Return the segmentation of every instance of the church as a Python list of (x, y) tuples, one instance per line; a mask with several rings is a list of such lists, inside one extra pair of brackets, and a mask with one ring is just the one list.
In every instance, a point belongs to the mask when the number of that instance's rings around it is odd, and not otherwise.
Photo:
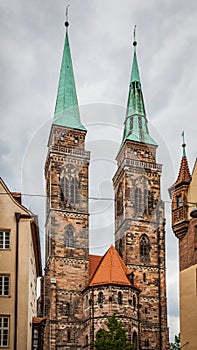
[(135, 35), (133, 45), (133, 59), (123, 136), (117, 156), (117, 170), (113, 178), (115, 205), (115, 246), (111, 246), (103, 256), (89, 254), (89, 174), (90, 152), (86, 149), (85, 142), (87, 131), (81, 121), (68, 36), (68, 21), (66, 21), (66, 33), (55, 110), (48, 143), (48, 152), (45, 165), (46, 191), (47, 196), (46, 211), (45, 269), (41, 284), (41, 303), (42, 315), (46, 319), (43, 338), (44, 350), (94, 349), (94, 343), (99, 329), (104, 328), (108, 317), (115, 314), (126, 330), (129, 341), (136, 350), (164, 350), (169, 349), (167, 318), (165, 245), (165, 221), (164, 204), (161, 198), (160, 187), (162, 167), (156, 160), (157, 144), (149, 132), (137, 59)]

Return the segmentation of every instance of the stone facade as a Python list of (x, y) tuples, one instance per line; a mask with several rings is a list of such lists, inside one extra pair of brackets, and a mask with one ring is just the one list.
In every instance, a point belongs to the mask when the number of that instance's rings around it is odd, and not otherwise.
[[(93, 349), (93, 345), (98, 329), (104, 326), (108, 317), (115, 312), (127, 330), (130, 341), (136, 343), (136, 349), (159, 349), (163, 350), (168, 348), (168, 338), (166, 300), (165, 269), (165, 231), (164, 208), (163, 203), (160, 198), (160, 187), (161, 165), (157, 164), (155, 159), (156, 147), (152, 146), (148, 147), (144, 145), (127, 141), (118, 156), (118, 168), (113, 180), (115, 192), (116, 246), (125, 263), (132, 272), (132, 277), (139, 288), (116, 285), (110, 285), (89, 286), (89, 261), (88, 202), (88, 176), (89, 154), (84, 148), (85, 132), (53, 125), (49, 140), (49, 151), (47, 157), (45, 171), (47, 186), (46, 256), (46, 264), (43, 285), (44, 314), (47, 318), (45, 329), (45, 344), (44, 349)], [(135, 188), (141, 188), (144, 201), (140, 208), (136, 208)], [(70, 188), (73, 178), (77, 180), (75, 189)], [(98, 294), (102, 291), (103, 295), (103, 301), (99, 302)], [(118, 295), (121, 291), (122, 303), (118, 303)], [(140, 242), (142, 236), (146, 238), (141, 247)], [(77, 195), (71, 191), (80, 191)], [(145, 192), (150, 196), (145, 198)], [(119, 197), (121, 185), (121, 199)], [(79, 195), (81, 200), (76, 200)]]
[[(124, 286), (108, 285), (102, 285), (104, 286), (92, 287), (94, 288), (89, 287), (84, 293), (84, 315), (85, 319), (84, 336), (84, 344), (82, 342), (81, 345), (86, 345), (82, 348), (89, 349), (93, 349), (93, 343), (96, 337), (96, 332), (101, 328), (106, 328), (107, 317), (111, 316), (116, 312), (116, 316), (123, 325), (127, 331), (128, 337), (132, 344), (133, 340), (133, 334), (139, 334), (139, 291), (133, 288), (128, 287)], [(103, 295), (103, 300), (99, 300), (100, 293), (104, 294)], [(121, 301), (119, 297), (121, 293)], [(88, 342), (85, 342), (87, 338)]]
[(46, 232), (46, 263), (44, 279), (44, 315), (48, 317), (45, 330), (45, 349), (64, 349), (67, 344), (72, 348), (73, 345), (75, 349), (80, 348), (82, 334), (81, 329), (83, 318), (83, 303), (82, 292), (88, 283), (89, 259), (88, 238), (88, 176), (89, 154), (84, 148), (85, 135), (85, 131), (74, 130), (55, 125), (53, 125), (51, 131), (49, 142), (49, 151), (46, 162), (45, 172), (47, 187), (47, 209)]
[(116, 227), (115, 238), (116, 246), (125, 263), (134, 272), (135, 280), (141, 291), (140, 298), (141, 344), (142, 349), (146, 348), (148, 338), (149, 349), (166, 349), (168, 345), (167, 310), (166, 305), (165, 247), (165, 229), (164, 206), (160, 196), (160, 187), (161, 165), (156, 163), (156, 146), (146, 145), (127, 140), (117, 158), (118, 168), (113, 180), (115, 192), (115, 217)]
[(88, 172), (90, 154), (85, 149), (86, 129), (81, 125), (68, 39), (67, 28), (55, 112), (49, 140), (45, 169), (47, 200), (46, 221), (46, 252), (45, 273), (42, 282), (42, 301), (43, 313), (46, 318), (44, 350), (94, 349), (94, 343), (98, 329), (106, 326), (107, 317), (115, 313), (126, 329), (130, 343), (134, 344), (135, 350), (169, 350), (167, 321), (165, 273), (165, 230), (164, 207), (160, 197), (160, 187), (161, 165), (156, 163), (156, 143), (149, 135), (137, 62), (136, 48), (134, 54), (129, 97), (123, 140), (117, 159), (118, 168), (113, 180), (115, 195), (115, 238), (116, 250), (112, 245), (103, 257), (89, 255)]

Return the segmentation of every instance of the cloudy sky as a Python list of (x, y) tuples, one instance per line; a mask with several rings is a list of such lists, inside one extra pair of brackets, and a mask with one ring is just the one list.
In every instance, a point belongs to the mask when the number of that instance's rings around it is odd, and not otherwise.
[[(170, 207), (167, 189), (173, 183), (177, 176), (181, 155), (181, 132), (185, 130), (188, 160), (192, 170), (196, 155), (196, 131), (197, 51), (197, 4), (195, 0), (144, 0), (138, 1), (70, 0), (69, 17), (70, 21), (69, 34), (78, 96), (81, 112), (81, 118), (88, 130), (86, 148), (92, 151), (90, 170), (90, 196), (113, 198), (113, 192), (111, 180), (116, 169), (115, 158), (121, 141), (133, 51), (132, 43), (133, 37), (133, 26), (137, 24), (137, 52), (146, 109), (151, 134), (159, 145), (158, 152), (158, 162), (163, 164), (162, 196), (166, 203), (167, 231), (167, 259), (168, 309), (171, 339), (179, 330), (178, 309), (178, 269), (177, 242), (170, 228)], [(46, 157), (48, 137), (54, 110), (65, 31), (64, 27), (66, 2), (62, 0), (0, 0), (0, 115), (1, 121), (0, 136), (0, 175), (11, 190), (16, 190), (36, 196), (23, 196), (24, 204), (39, 215), (41, 237), (43, 242), (44, 226), (45, 188), (43, 166)], [(103, 254), (113, 241), (113, 201), (98, 201), (90, 200), (90, 244), (92, 253)]]

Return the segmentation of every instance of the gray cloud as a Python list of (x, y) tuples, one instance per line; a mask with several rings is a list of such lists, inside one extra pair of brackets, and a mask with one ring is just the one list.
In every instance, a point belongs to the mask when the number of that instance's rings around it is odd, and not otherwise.
[[(158, 161), (164, 164), (163, 170), (162, 197), (169, 202), (167, 188), (176, 180), (181, 154), (181, 131), (185, 129), (189, 164), (193, 166), (196, 155), (196, 110), (197, 72), (196, 63), (197, 57), (196, 38), (197, 8), (196, 1), (172, 0), (161, 1), (153, 0), (134, 1), (126, 0), (122, 3), (100, 0), (71, 0), (69, 33), (76, 81), (82, 117), (88, 128), (87, 145), (92, 148), (91, 193), (106, 195), (112, 194), (112, 188), (108, 182), (112, 178), (115, 167), (114, 159), (122, 136), (122, 128), (128, 91), (132, 59), (132, 38), (134, 24), (137, 24), (138, 58), (147, 114), (152, 134), (159, 144)], [(39, 0), (7, 0), (0, 3), (0, 110), (1, 128), (0, 159), (1, 175), (10, 188), (33, 193), (44, 193), (43, 165), (46, 153), (49, 130), (54, 108), (64, 39), (65, 1)], [(170, 229), (170, 208), (167, 203), (166, 213), (167, 219), (167, 234), (169, 321), (172, 338), (174, 333), (178, 333), (178, 290), (177, 241)], [(106, 249), (106, 236), (110, 245), (113, 239), (113, 205), (110, 204), (102, 218), (103, 228), (99, 229), (100, 216), (92, 215), (90, 242), (94, 253), (103, 253)], [(110, 142), (111, 154), (103, 155), (108, 166), (106, 175), (99, 172), (94, 161), (98, 155), (98, 142)], [(39, 214), (42, 236), (44, 236), (44, 199), (24, 197), (25, 204)], [(94, 127), (94, 122), (111, 123), (111, 129)], [(93, 213), (100, 210), (101, 203), (92, 202), (90, 208)], [(108, 157), (112, 162), (107, 161)]]

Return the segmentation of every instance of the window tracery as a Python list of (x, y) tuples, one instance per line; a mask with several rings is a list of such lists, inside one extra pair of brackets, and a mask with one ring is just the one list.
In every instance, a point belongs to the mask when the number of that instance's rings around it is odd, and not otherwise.
[(79, 182), (75, 167), (74, 167), (70, 165), (66, 167), (61, 175), (60, 184), (60, 197), (61, 203), (63, 203), (68, 207), (72, 207), (77, 204), (79, 204), (80, 200)]
[(70, 248), (74, 247), (74, 230), (72, 226), (73, 225), (68, 225), (65, 232), (65, 243), (66, 247), (70, 247)]
[(140, 257), (143, 258), (149, 258), (150, 256), (150, 244), (148, 236), (145, 234), (143, 234), (140, 239)]
[(135, 184), (134, 197), (134, 202), (135, 214), (141, 216), (145, 214), (147, 215), (151, 215), (153, 211), (154, 207), (154, 195), (153, 191), (149, 190), (148, 187), (148, 181), (146, 178), (142, 177), (138, 179), (137, 180)]

